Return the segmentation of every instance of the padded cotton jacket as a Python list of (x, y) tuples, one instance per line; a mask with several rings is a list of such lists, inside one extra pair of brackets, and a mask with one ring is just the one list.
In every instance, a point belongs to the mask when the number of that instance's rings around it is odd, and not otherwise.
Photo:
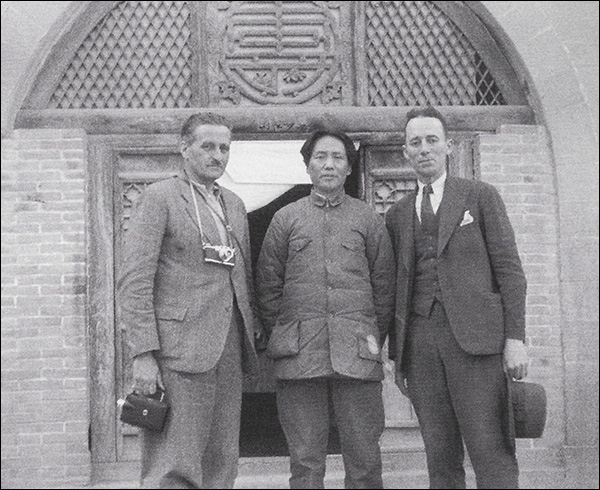
[(395, 282), (395, 267), (391, 242), (383, 221), (366, 203), (343, 194), (331, 202), (313, 191), (311, 195), (287, 206), (276, 213), (265, 236), (258, 264), (257, 287), (260, 311), (265, 329), (270, 335), (267, 351), (268, 356), (275, 360), (275, 374), (278, 379), (303, 379), (337, 374), (359, 379), (382, 380), (383, 376), (381, 349), (392, 322)]

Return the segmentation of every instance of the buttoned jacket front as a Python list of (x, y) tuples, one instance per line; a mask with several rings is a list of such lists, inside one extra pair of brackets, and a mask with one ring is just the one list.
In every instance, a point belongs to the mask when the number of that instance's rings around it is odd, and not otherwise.
[(280, 379), (299, 379), (338, 374), (355, 378), (379, 380), (383, 378), (381, 348), (392, 321), (395, 271), (391, 242), (383, 221), (366, 203), (343, 194), (331, 202), (313, 191), (311, 195), (287, 206), (276, 213), (265, 236), (258, 264), (257, 286), (260, 309), (264, 326), (270, 335), (267, 353), (275, 362), (275, 374)]

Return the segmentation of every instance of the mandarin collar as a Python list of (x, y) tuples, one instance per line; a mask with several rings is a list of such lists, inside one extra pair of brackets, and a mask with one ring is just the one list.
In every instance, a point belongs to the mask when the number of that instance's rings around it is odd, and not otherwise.
[(315, 205), (319, 207), (334, 207), (338, 206), (344, 202), (346, 194), (343, 189), (337, 194), (331, 197), (324, 196), (320, 194), (313, 188), (311, 191), (311, 202)]

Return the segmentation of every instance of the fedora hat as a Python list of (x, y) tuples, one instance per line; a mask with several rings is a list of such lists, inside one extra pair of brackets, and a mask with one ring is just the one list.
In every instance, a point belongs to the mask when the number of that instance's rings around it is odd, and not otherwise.
[(512, 407), (512, 424), (514, 428), (514, 434), (516, 438), (540, 438), (544, 430), (546, 419), (547, 397), (544, 389), (542, 385), (533, 382), (513, 381), (509, 381), (509, 396)]

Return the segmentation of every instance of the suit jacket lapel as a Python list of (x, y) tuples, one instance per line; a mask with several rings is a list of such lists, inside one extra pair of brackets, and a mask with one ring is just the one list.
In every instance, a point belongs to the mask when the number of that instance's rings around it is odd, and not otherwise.
[(407, 270), (411, 270), (413, 264), (414, 250), (414, 219), (416, 196), (415, 192), (408, 201), (407, 199), (406, 205), (401, 208), (401, 212), (399, 217), (399, 221), (401, 225), (400, 229), (404, 229), (406, 231), (400, 235), (401, 239), (401, 246), (403, 262)]
[(458, 224), (464, 210), (465, 203), (468, 196), (468, 187), (461, 185), (460, 181), (451, 177), (447, 177), (442, 200), (439, 210), (439, 225), (438, 248), (438, 256), (440, 256), (454, 230)]
[(231, 200), (230, 193), (221, 186), (222, 192), (221, 194), (224, 205), (224, 211), (227, 221), (231, 228), (231, 233), (233, 236), (234, 243), (231, 245), (237, 248), (243, 246), (242, 243), (244, 231), (244, 216), (240, 213), (233, 213), (234, 204)]
[[(207, 205), (202, 197), (197, 196), (198, 207), (201, 221), (202, 221), (202, 231), (206, 240), (212, 244), (217, 244), (221, 243), (220, 235), (214, 223), (214, 219), (211, 212), (208, 210)], [(196, 229), (200, 232), (195, 206), (191, 194), (191, 190), (189, 184), (184, 174), (179, 177), (180, 187), (180, 191), (184, 204), (185, 211), (191, 220)]]

